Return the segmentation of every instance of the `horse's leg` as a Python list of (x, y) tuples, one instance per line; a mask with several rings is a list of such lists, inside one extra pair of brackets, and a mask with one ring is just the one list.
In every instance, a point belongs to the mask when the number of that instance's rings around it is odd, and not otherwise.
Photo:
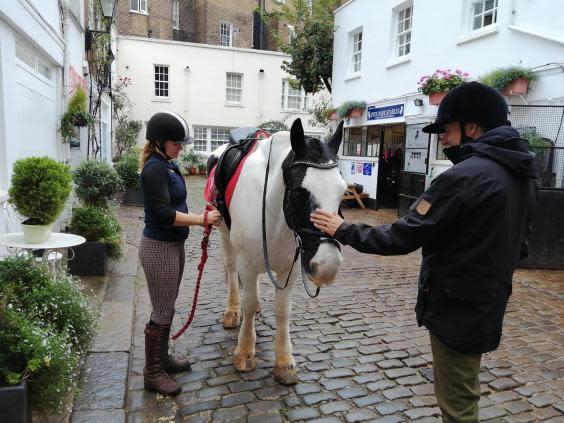
[(244, 372), (256, 369), (255, 346), (256, 339), (255, 324), (255, 315), (259, 305), (257, 297), (257, 279), (258, 273), (249, 266), (240, 266), (238, 260), (238, 271), (243, 285), (242, 294), (242, 311), (243, 317), (238, 339), (238, 345), (234, 353), (234, 367), (238, 370)]
[[(276, 323), (275, 344), (275, 353), (274, 376), (277, 381), (284, 385), (291, 385), (296, 384), (298, 380), (296, 363), (293, 355), (293, 351), (289, 331), (289, 319), (291, 311), (291, 299), (295, 276), (291, 275), (288, 285), (284, 290), (276, 290), (275, 295), (275, 319)], [(289, 273), (283, 273), (278, 276), (278, 281), (285, 281)]]
[(228, 291), (224, 315), (223, 328), (230, 329), (238, 327), (240, 323), (241, 310), (240, 299), (240, 292), (235, 261), (235, 257), (231, 243), (227, 234), (222, 231), (221, 234), (221, 240), (223, 248), (223, 258), (226, 276), (228, 287)]

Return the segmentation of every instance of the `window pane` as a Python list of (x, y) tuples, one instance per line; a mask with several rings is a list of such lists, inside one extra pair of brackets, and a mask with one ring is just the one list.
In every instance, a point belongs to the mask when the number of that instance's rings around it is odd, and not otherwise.
[(140, 10), (145, 12), (147, 11), (146, 0), (140, 0)]
[(484, 9), (487, 11), (493, 9), (494, 5), (494, 0), (486, 0)]
[(19, 42), (16, 42), (16, 57), (22, 61), (27, 65), (32, 68), (35, 69), (35, 55), (33, 51)]
[(482, 13), (483, 9), (483, 5), (481, 1), (480, 1), (474, 4), (474, 15), (477, 15)]
[(203, 151), (203, 152), (207, 151), (207, 132), (208, 128), (202, 127), (194, 127), (194, 150), (199, 151)]
[(484, 15), (484, 26), (487, 26), (492, 24), (493, 22), (493, 15), (491, 14), (486, 14), (488, 15)]
[(217, 128), (211, 130), (211, 145), (212, 151), (229, 141), (229, 136), (230, 130), (226, 128)]
[(131, 5), (130, 9), (133, 10), (138, 11), (139, 9), (139, 0), (131, 0)]
[(38, 66), (37, 70), (40, 74), (49, 79), (51, 79), (51, 74), (49, 65), (40, 59), (38, 59)]
[(473, 30), (478, 29), (482, 26), (481, 23), (481, 16), (477, 17), (476, 16), (473, 20)]

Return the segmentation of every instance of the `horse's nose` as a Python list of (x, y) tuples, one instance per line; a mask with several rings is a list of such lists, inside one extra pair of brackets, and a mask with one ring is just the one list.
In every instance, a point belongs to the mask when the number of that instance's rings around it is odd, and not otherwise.
[(338, 248), (334, 245), (326, 243), (321, 243), (316, 253), (309, 263), (310, 276), (312, 281), (318, 286), (332, 283), (335, 279), (340, 267), (342, 260), (341, 254)]

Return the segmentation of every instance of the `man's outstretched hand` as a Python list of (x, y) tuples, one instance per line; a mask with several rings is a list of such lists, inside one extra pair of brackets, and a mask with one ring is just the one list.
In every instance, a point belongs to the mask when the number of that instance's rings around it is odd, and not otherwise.
[(333, 212), (329, 212), (324, 210), (316, 209), (310, 216), (310, 221), (313, 223), (315, 228), (328, 235), (333, 237), (337, 230), (344, 221), (340, 216)]

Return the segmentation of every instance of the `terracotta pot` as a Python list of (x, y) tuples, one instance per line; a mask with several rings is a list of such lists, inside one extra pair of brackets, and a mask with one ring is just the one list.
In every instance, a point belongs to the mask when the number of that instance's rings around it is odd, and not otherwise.
[(189, 175), (195, 175), (197, 172), (197, 168), (195, 167), (191, 167), (187, 169), (189, 170), (188, 171)]
[(360, 118), (362, 115), (364, 110), (356, 108), (354, 110), (353, 108), (349, 115), (350, 118)]
[(429, 94), (429, 104), (432, 105), (439, 105), (444, 97), (446, 96), (448, 92), (444, 91), (446, 92), (437, 92)]
[(503, 90), (502, 94), (505, 96), (510, 96), (516, 94), (526, 94), (528, 90), (529, 80), (524, 78), (520, 78), (513, 81)]
[(335, 120), (339, 119), (339, 117), (336, 111), (332, 112), (329, 116), (330, 121), (331, 120)]

